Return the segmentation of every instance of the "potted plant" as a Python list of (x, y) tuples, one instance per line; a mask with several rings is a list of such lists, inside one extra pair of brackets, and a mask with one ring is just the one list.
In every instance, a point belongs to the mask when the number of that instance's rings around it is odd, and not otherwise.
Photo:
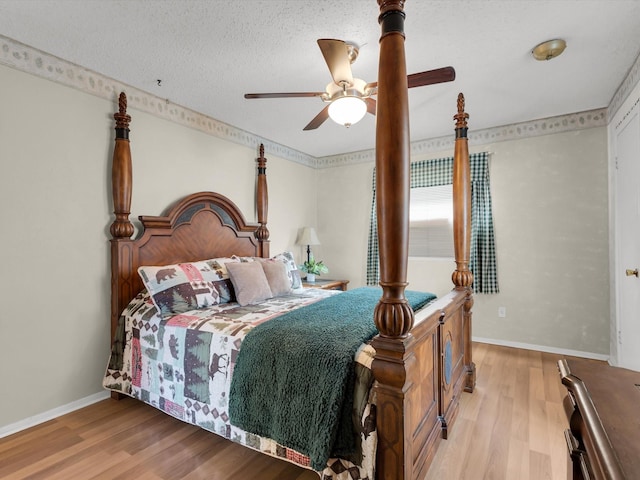
[(324, 264), (322, 260), (316, 261), (312, 253), (309, 257), (303, 264), (299, 265), (299, 269), (307, 274), (306, 279), (308, 283), (314, 283), (316, 275), (319, 276), (328, 273), (328, 267)]

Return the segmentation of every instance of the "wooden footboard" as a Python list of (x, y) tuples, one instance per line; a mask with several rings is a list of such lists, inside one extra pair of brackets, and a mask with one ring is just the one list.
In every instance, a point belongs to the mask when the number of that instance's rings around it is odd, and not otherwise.
[(417, 314), (411, 334), (401, 339), (394, 339), (377, 336), (373, 342), (376, 352), (373, 368), (376, 381), (378, 441), (378, 478), (391, 479), (418, 479), (424, 477), (434, 455), (440, 438), (445, 439), (457, 416), (460, 394), (466, 390), (471, 391), (475, 383), (475, 368), (467, 363), (467, 352), (465, 347), (469, 297), (467, 291), (456, 289)]
[(376, 349), (376, 357), (373, 367), (376, 378), (378, 441), (378, 478), (389, 479), (418, 479), (424, 477), (433, 458), (440, 439), (447, 438), (447, 433), (457, 415), (460, 395), (469, 381), (469, 373), (465, 360), (464, 338), (465, 308), (468, 299), (465, 290), (454, 290), (418, 313), (411, 334), (402, 339), (391, 339), (377, 336), (373, 343)]

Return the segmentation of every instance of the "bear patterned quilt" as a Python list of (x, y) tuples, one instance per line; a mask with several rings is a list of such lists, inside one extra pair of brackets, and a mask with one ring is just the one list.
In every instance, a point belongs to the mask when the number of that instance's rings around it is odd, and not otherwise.
[[(261, 437), (232, 425), (229, 414), (229, 396), (232, 376), (242, 341), (253, 328), (284, 313), (315, 303), (340, 292), (306, 288), (303, 292), (273, 298), (258, 304), (242, 306), (234, 302), (186, 312), (163, 319), (146, 290), (138, 295), (127, 307), (120, 318), (103, 384), (105, 388), (131, 396), (157, 408), (174, 417), (220, 435), (232, 441), (311, 469), (309, 456), (269, 438)], [(376, 443), (375, 424), (375, 407), (372, 403), (370, 386), (372, 382), (370, 367), (375, 352), (370, 345), (362, 345), (355, 357), (358, 374), (357, 413), (360, 422), (354, 426), (358, 440), (358, 453), (347, 458), (329, 458), (326, 467), (319, 471), (323, 480), (373, 479)]]

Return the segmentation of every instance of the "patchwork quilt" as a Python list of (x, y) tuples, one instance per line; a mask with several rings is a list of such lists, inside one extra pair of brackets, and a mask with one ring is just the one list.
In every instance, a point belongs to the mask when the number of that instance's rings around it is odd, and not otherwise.
[[(313, 303), (340, 292), (308, 288), (303, 292), (274, 298), (256, 305), (241, 306), (236, 303), (226, 303), (199, 310), (192, 310), (167, 318), (162, 318), (147, 292), (143, 291), (130, 303), (121, 316), (112, 348), (112, 352), (103, 382), (104, 388), (130, 395), (179, 419), (215, 433), (235, 442), (270, 455), (310, 468), (309, 457), (276, 441), (247, 432), (231, 424), (228, 411), (231, 380), (242, 341), (253, 328), (279, 315)], [(356, 366), (361, 374), (358, 381), (365, 384), (358, 397), (360, 421), (358, 426), (360, 453), (349, 458), (330, 458), (326, 466), (320, 473), (323, 480), (373, 479), (377, 438), (375, 430), (375, 403), (369, 387), (371, 379), (370, 368), (375, 352), (371, 346), (363, 345), (356, 353)]]

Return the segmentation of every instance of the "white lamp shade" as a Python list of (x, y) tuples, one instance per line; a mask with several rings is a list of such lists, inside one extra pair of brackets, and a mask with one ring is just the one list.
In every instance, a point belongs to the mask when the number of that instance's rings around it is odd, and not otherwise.
[(296, 242), (299, 245), (320, 245), (320, 242), (315, 231), (314, 227), (303, 227), (299, 233), (298, 238)]
[(360, 98), (352, 96), (344, 96), (333, 100), (329, 107), (328, 112), (331, 119), (341, 125), (348, 127), (360, 121), (366, 113), (367, 109), (366, 103)]

